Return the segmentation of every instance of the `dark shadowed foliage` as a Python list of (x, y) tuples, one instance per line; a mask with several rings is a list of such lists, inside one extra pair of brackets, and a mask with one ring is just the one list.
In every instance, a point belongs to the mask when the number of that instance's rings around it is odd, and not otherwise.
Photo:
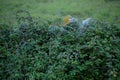
[(17, 14), (18, 26), (15, 27), (3, 24), (0, 25), (0, 80), (109, 80), (119, 80), (120, 78), (120, 27), (113, 24), (105, 23), (106, 22), (95, 21), (85, 30), (81, 33), (73, 26), (67, 26), (64, 28), (66, 32), (63, 32), (59, 29), (55, 32), (49, 30), (50, 25), (48, 21), (46, 21), (39, 19), (33, 19), (30, 15), (26, 17), (21, 17)]

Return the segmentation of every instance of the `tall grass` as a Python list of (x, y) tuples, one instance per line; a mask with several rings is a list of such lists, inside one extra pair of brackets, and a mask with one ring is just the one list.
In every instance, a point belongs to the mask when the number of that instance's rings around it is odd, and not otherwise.
[(0, 7), (0, 18), (1, 16), (0, 22), (3, 23), (8, 23), (10, 24), (16, 22), (15, 17), (15, 12), (17, 12), (19, 10), (26, 10), (30, 11), (30, 12), (34, 17), (38, 17), (38, 16), (44, 19), (56, 19), (60, 17), (61, 18), (67, 15), (72, 15), (79, 18), (80, 19), (84, 19), (88, 17), (92, 17), (96, 19), (100, 19), (101, 20), (110, 22), (118, 24), (120, 23), (119, 20), (120, 12), (119, 7), (120, 1), (107, 1), (107, 2), (104, 0), (86, 0), (65, 0), (67, 1), (61, 0), (58, 1), (54, 0), (30, 0), (28, 1), (24, 0), (18, 1), (20, 0), (1, 0)]

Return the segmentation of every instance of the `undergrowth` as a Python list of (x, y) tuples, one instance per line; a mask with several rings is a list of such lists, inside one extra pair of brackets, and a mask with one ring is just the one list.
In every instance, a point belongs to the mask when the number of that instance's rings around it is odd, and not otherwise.
[(0, 24), (0, 80), (109, 80), (119, 80), (120, 78), (120, 34), (120, 27), (113, 24), (98, 21), (94, 21), (87, 29), (83, 30), (75, 28), (75, 26), (64, 26), (66, 27), (58, 26), (51, 26), (50, 28), (51, 22), (42, 20), (40, 19), (33, 19), (30, 15), (26, 17), (21, 17), (17, 14), (18, 26), (15, 27), (4, 24)]

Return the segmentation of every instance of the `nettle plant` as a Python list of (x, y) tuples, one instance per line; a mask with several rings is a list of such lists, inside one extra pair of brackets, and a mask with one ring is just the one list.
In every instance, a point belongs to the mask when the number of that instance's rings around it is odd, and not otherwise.
[(0, 71), (0, 80), (4, 79), (8, 80), (13, 79), (44, 80), (104, 80), (109, 79), (113, 80), (120, 79), (120, 34), (120, 27), (115, 25), (116, 24), (111, 24), (104, 22), (99, 21), (95, 21), (91, 24), (90, 24), (88, 28), (84, 30), (78, 29), (77, 26), (73, 25), (59, 26), (51, 26), (52, 22), (46, 21), (40, 18), (36, 19), (30, 16), (29, 12), (23, 11), (18, 11), (17, 14), (18, 26), (14, 27), (8, 26), (10, 25), (1, 24), (0, 27), (0, 62), (1, 60), (0, 65), (1, 66)]

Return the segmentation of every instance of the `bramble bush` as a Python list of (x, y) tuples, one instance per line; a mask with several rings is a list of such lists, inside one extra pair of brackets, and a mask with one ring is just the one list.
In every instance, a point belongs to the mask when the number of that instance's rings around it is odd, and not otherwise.
[[(50, 23), (46, 21), (40, 19), (38, 20), (33, 19), (31, 16), (25, 17), (21, 17), (17, 15), (18, 24), (19, 25), (15, 27), (4, 24), (0, 24), (0, 80), (119, 80), (120, 78), (120, 27), (116, 25), (98, 21), (95, 21), (91, 24), (90, 24), (88, 28), (81, 33), (81, 30), (74, 28), (74, 26), (67, 26), (64, 28), (62, 26), (58, 27), (50, 30)], [(64, 29), (61, 31), (61, 27)]]

